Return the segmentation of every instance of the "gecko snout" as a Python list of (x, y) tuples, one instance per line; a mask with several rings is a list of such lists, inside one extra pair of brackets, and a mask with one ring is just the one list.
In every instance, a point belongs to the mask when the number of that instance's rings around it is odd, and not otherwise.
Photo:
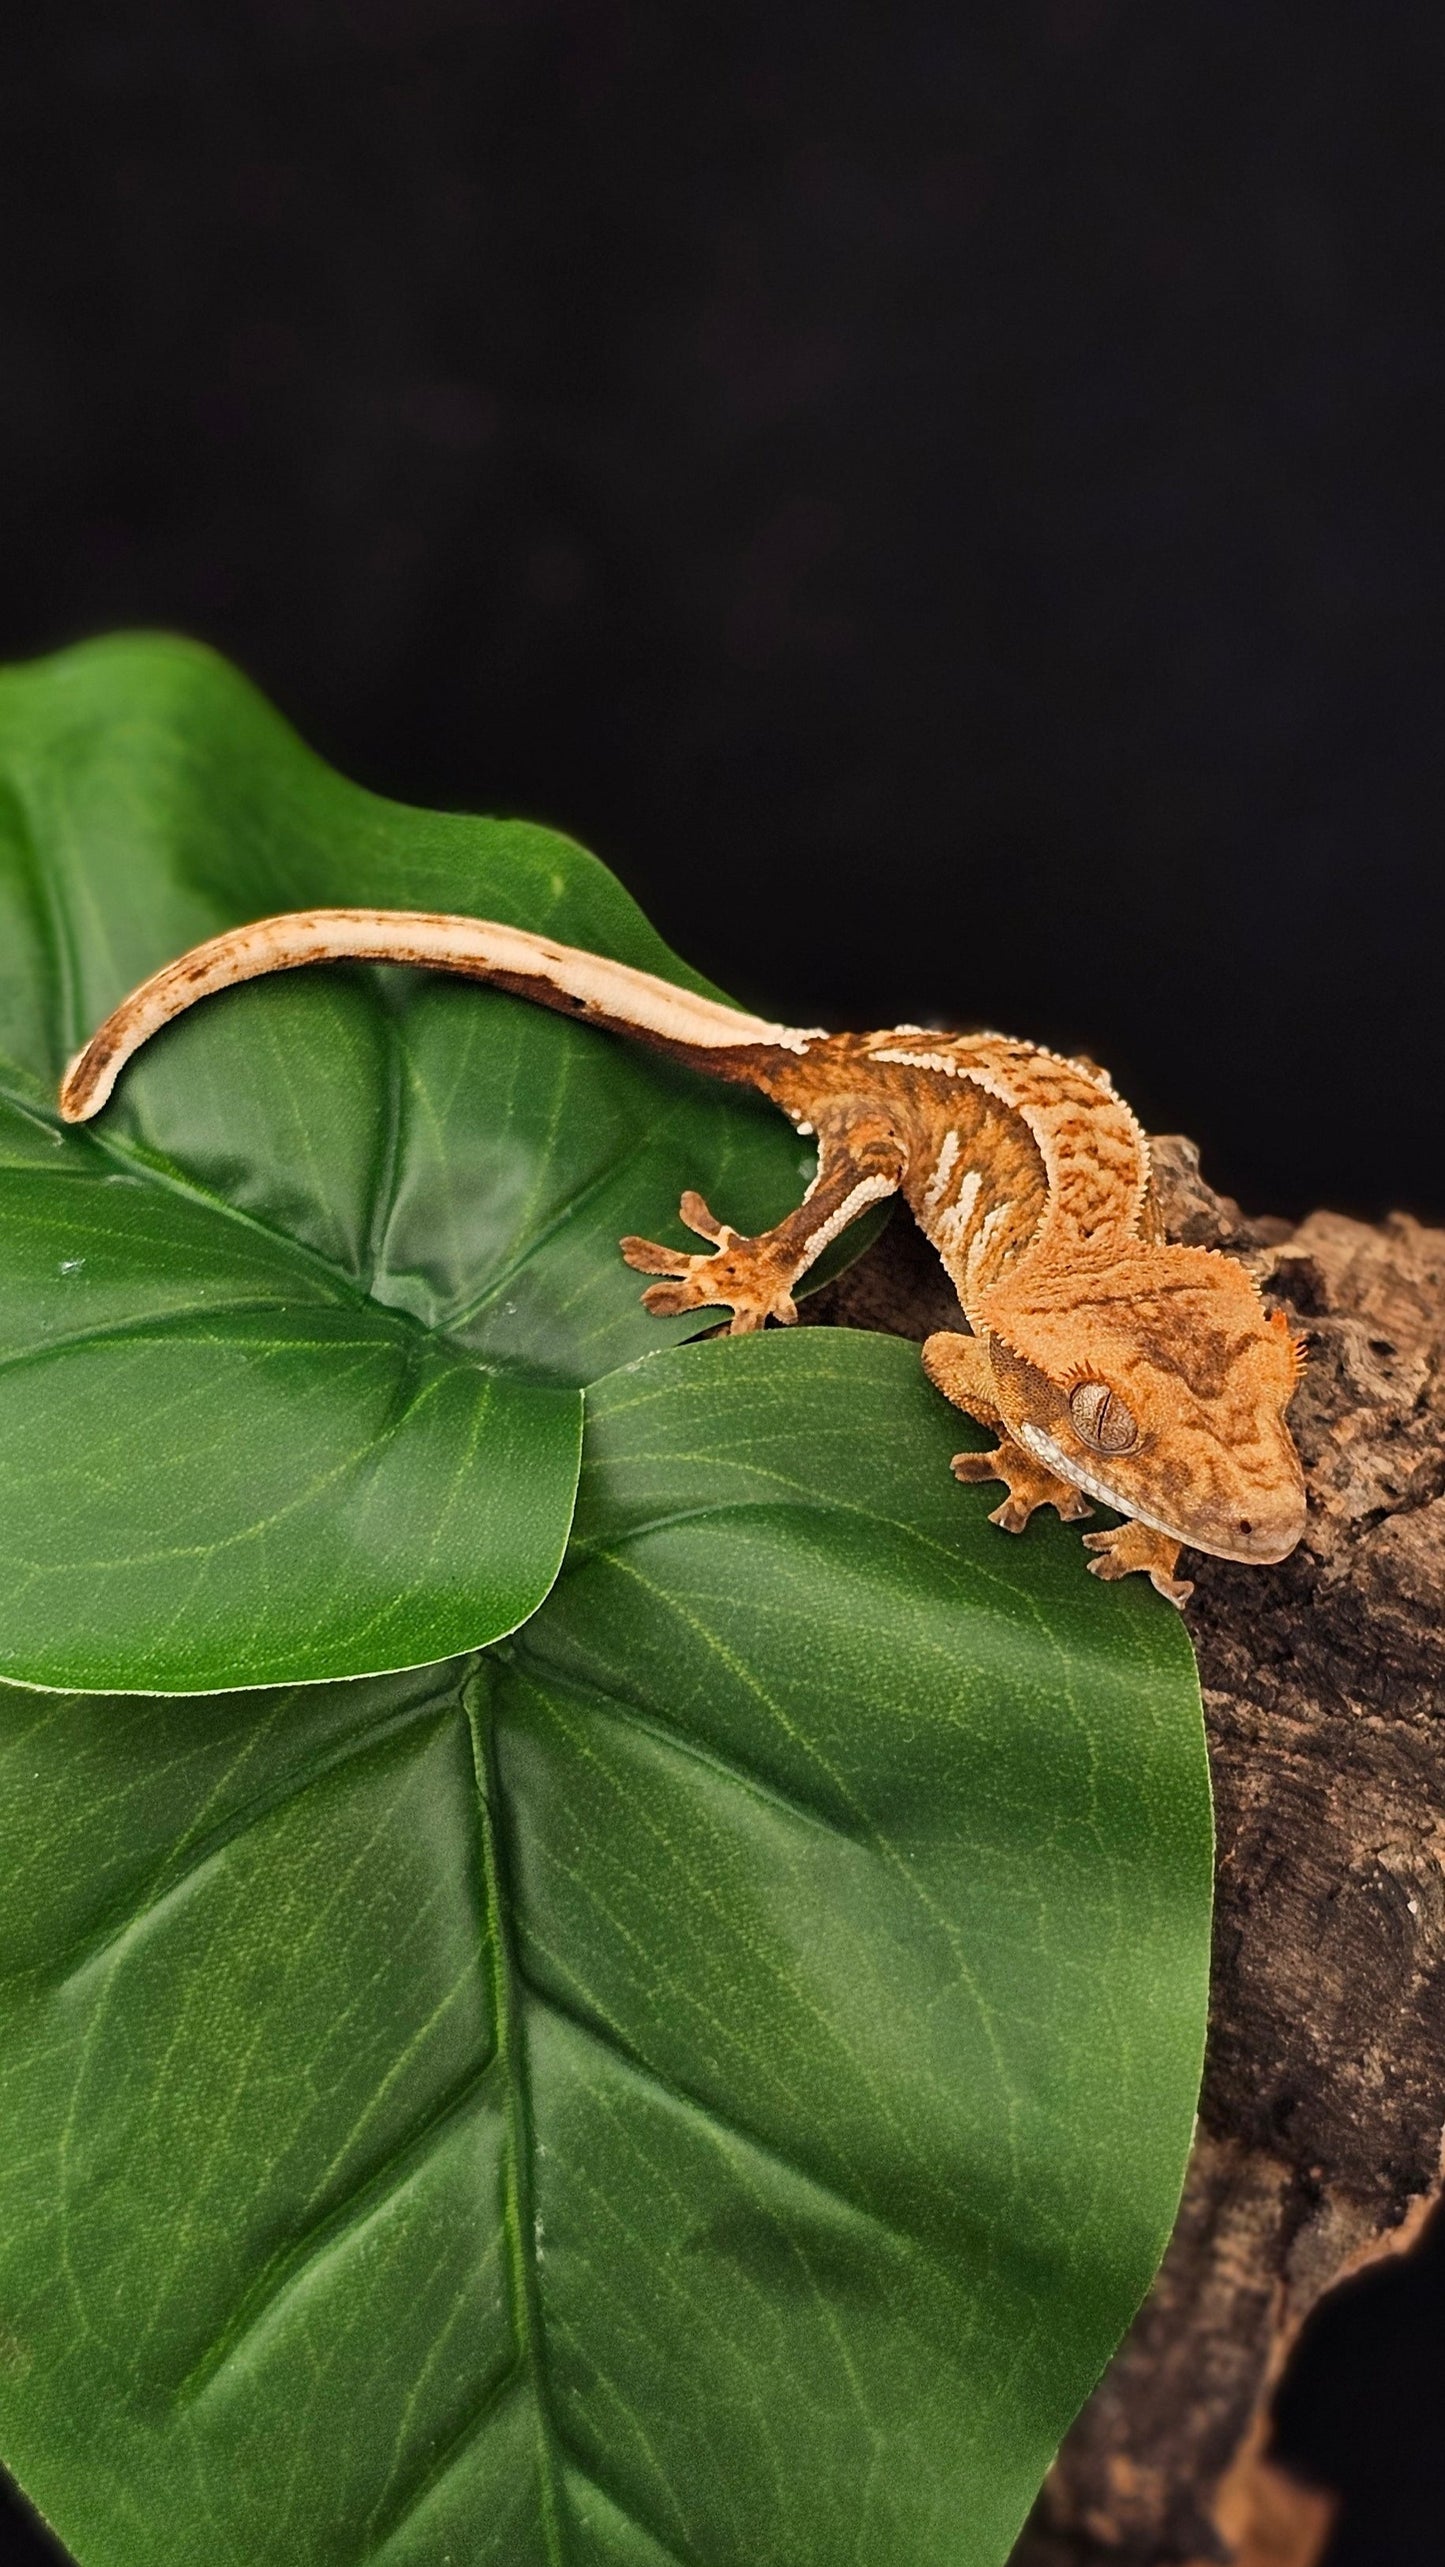
[(1223, 1516), (1217, 1527), (1217, 1539), (1207, 1545), (1221, 1556), (1257, 1565), (1279, 1563), (1295, 1549), (1306, 1528), (1306, 1507), (1303, 1489), (1290, 1489), (1278, 1494), (1260, 1495), (1240, 1510)]

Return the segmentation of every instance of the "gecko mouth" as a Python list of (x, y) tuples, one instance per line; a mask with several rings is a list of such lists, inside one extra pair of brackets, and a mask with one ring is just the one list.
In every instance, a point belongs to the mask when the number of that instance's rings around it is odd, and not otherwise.
[(1174, 1525), (1150, 1513), (1133, 1499), (1122, 1496), (1097, 1475), (1066, 1454), (1056, 1441), (1041, 1429), (1025, 1422), (1017, 1431), (1020, 1439), (1031, 1453), (1059, 1476), (1106, 1506), (1183, 1545), (1200, 1547), (1197, 1541)]

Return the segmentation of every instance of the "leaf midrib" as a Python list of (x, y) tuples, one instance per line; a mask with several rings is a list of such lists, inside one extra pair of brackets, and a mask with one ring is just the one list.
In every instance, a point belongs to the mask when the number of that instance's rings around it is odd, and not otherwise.
[(505, 1888), (496, 1826), (505, 1798), (495, 1759), (493, 1727), (486, 1674), (479, 1662), (460, 1690), (470, 1737), (486, 1917), (490, 1923), (494, 2011), (498, 2060), (507, 2120), (505, 2239), (511, 2272), (513, 2322), (537, 2420), (540, 2523), (548, 2567), (566, 2567), (559, 2439), (552, 2414), (543, 2345), (543, 2319), (535, 2243), (535, 2205), (532, 2188), (533, 2139), (522, 2024), (525, 1982), (510, 1931), (513, 1909)]

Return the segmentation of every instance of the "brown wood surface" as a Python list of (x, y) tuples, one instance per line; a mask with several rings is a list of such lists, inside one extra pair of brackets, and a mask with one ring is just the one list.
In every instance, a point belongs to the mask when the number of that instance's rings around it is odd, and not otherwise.
[[(1307, 1540), (1284, 1566), (1261, 1570), (1185, 1555), (1197, 1588), (1187, 1611), (1203, 1681), (1218, 1819), (1218, 1897), (1210, 2039), (1198, 2137), (1178, 2228), (1153, 2294), (1063, 2449), (1016, 2556), (1016, 2567), (1178, 2567), (1232, 2559), (1241, 2567), (1312, 2567), (1329, 2537), (1330, 2498), (1287, 2482), (1268, 2462), (1268, 2400), (1302, 2321), (1326, 2290), (1372, 2257), (1408, 2249), (1440, 2189), (1445, 2103), (1445, 1235), (1397, 1214), (1377, 1229), (1325, 1212), (1302, 1223), (1250, 1222), (1202, 1183), (1192, 1145), (1174, 1136), (1154, 1144), (1158, 1189), (1171, 1237), (1239, 1253), (1310, 1339), (1310, 1363), (1291, 1413), (1311, 1492)], [(900, 1211), (870, 1255), (803, 1306), (805, 1318), (920, 1337), (961, 1320), (938, 1262)]]

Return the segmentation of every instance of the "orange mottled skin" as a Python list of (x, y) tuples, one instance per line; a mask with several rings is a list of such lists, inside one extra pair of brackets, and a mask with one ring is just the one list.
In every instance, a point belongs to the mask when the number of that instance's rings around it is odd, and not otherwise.
[(133, 1050), (194, 1000), (256, 974), (344, 956), (424, 964), (480, 978), (651, 1045), (697, 1069), (757, 1088), (819, 1145), (818, 1172), (802, 1204), (766, 1235), (740, 1238), (695, 1193), (682, 1196), (681, 1219), (708, 1244), (695, 1254), (635, 1238), (621, 1242), (627, 1263), (658, 1278), (642, 1298), (659, 1315), (726, 1307), (735, 1333), (796, 1319), (792, 1290), (832, 1238), (870, 1204), (899, 1191), (951, 1277), (972, 1333), (939, 1332), (923, 1345), (924, 1367), (942, 1394), (999, 1437), (993, 1450), (954, 1458), (960, 1480), (1002, 1479), (1008, 1492), (992, 1520), (1015, 1533), (1046, 1503), (1072, 1521), (1099, 1499), (1127, 1519), (1117, 1528), (1084, 1536), (1095, 1574), (1110, 1580), (1139, 1570), (1175, 1603), (1191, 1592), (1175, 1571), (1181, 1545), (1239, 1561), (1278, 1562), (1304, 1530), (1303, 1478), (1285, 1418), (1300, 1359), (1281, 1317), (1268, 1318), (1246, 1270), (1224, 1254), (1164, 1243), (1150, 1201), (1147, 1139), (1102, 1070), (996, 1034), (952, 1035), (910, 1028), (843, 1036), (770, 1024), (603, 958), (501, 924), (432, 914), (337, 909), (264, 920), (193, 949), (125, 999), (69, 1068), (61, 1108), (74, 1121), (97, 1112)]

